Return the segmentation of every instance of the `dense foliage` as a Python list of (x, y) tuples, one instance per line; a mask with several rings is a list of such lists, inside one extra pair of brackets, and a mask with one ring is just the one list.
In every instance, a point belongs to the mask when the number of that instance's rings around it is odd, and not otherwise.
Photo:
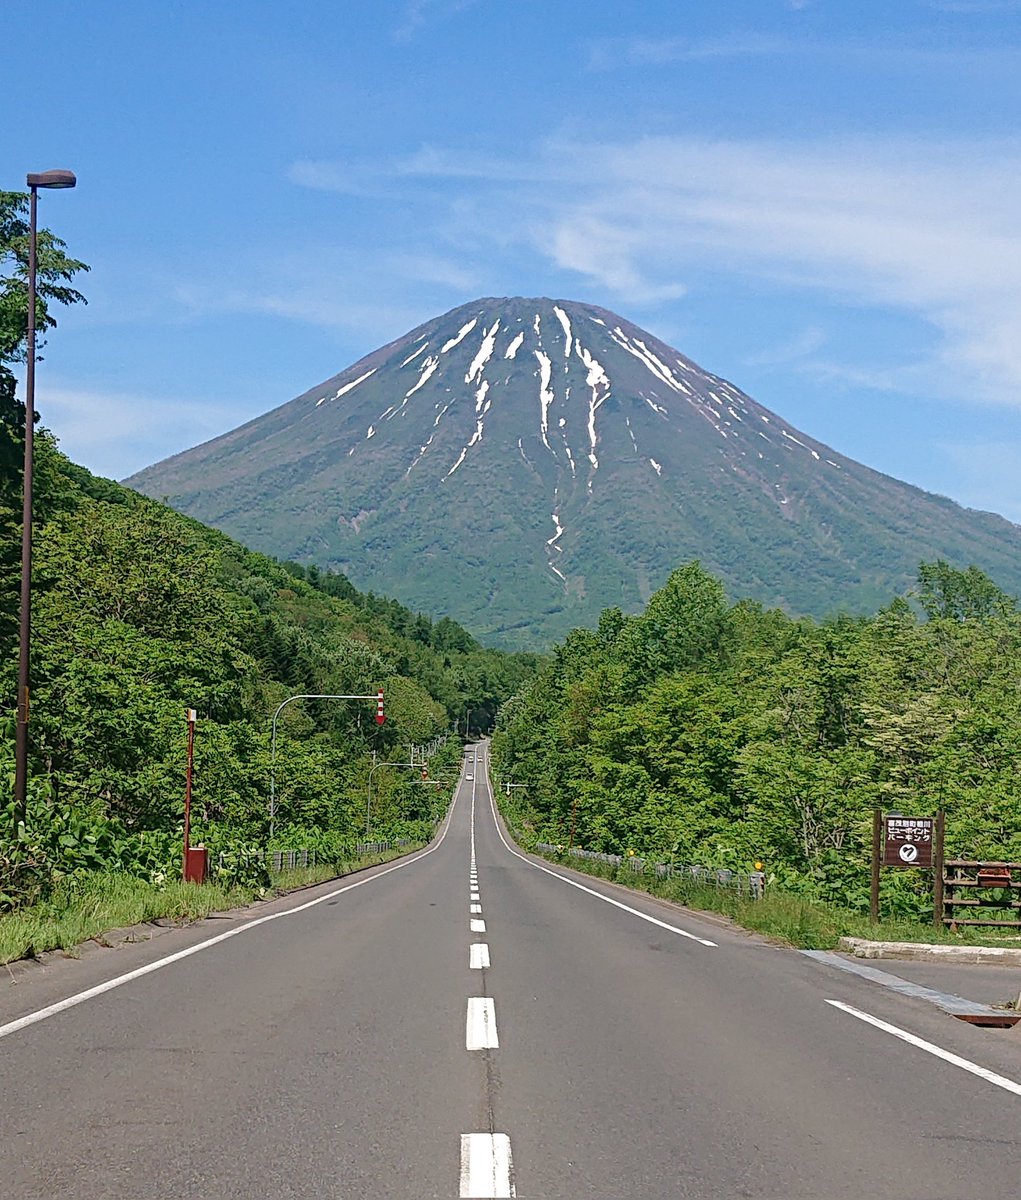
[[(529, 685), (504, 707), (492, 745), (499, 778), (525, 786), (511, 793), (516, 815), (544, 841), (576, 845), (730, 867), (749, 867), (758, 859), (784, 885), (867, 909), (871, 813), (875, 806), (919, 816), (946, 809), (948, 854), (1021, 861), (1021, 618), (1016, 603), (979, 572), (936, 563), (921, 566), (918, 590), (869, 618), (840, 617), (822, 623), (793, 619), (747, 602), (728, 606), (720, 583), (695, 563), (679, 568), (638, 617), (606, 610), (596, 631), (573, 631)], [(883, 885), (903, 912), (924, 905), (922, 872), (890, 872)]]
[[(77, 870), (116, 867), (159, 878), (178, 861), (183, 807), (187, 706), (198, 710), (192, 836), (217, 851), (267, 844), (272, 714), (290, 695), (386, 692), (387, 721), (378, 728), (372, 702), (301, 701), (284, 707), (278, 722), (275, 766), (276, 844), (328, 848), (353, 841), (365, 828), (368, 773), (373, 759), (408, 761), (410, 744), (436, 743), (429, 776), (435, 778), (445, 755), (457, 761), (460, 743), (439, 744), (467, 707), (474, 730), (486, 729), (501, 701), (523, 684), (535, 661), (483, 649), (450, 620), (433, 621), (376, 597), (358, 595), (345, 579), (266, 559), (147, 498), (74, 467), (43, 436), (38, 443), (42, 519), (36, 533), (29, 811), (21, 836), (10, 841), (13, 811), (1, 794), (0, 903), (36, 894), (54, 878)], [(373, 836), (422, 834), (450, 794), (421, 780), (419, 770), (381, 770), (373, 780)], [(0, 785), (10, 797), (13, 723), (0, 740)], [(15, 647), (13, 631), (2, 640), (6, 694), (14, 697)]]

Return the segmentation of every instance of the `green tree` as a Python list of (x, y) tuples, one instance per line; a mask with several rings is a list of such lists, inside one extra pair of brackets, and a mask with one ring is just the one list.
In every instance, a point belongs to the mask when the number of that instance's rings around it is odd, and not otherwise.
[[(28, 252), (29, 248), (28, 197), (25, 193), (0, 191), (0, 652), (7, 650), (16, 628), (21, 514), (21, 479), (24, 450), (25, 405), (16, 396), (16, 381), (11, 365), (25, 361), (28, 319)], [(66, 255), (64, 242), (46, 228), (37, 235), (37, 348), (43, 344), (40, 335), (56, 325), (50, 305), (82, 303), (86, 298), (71, 285), (77, 273), (90, 269), (83, 263)]]

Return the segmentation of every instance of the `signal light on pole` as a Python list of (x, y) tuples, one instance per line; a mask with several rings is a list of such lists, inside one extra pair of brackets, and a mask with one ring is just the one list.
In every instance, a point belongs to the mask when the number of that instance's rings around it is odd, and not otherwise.
[(384, 705), (384, 693), (381, 688), (377, 693), (377, 706), (375, 718), (376, 725), (381, 725), (385, 722)]

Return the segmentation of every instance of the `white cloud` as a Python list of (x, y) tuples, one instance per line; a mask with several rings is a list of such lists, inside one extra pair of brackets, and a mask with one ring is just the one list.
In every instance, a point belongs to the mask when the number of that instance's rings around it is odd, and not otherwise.
[(65, 454), (97, 474), (120, 478), (170, 454), (191, 447), (232, 428), (253, 416), (239, 405), (221, 403), (214, 406), (205, 400), (95, 391), (53, 384), (38, 387), (37, 402), (42, 424), (56, 435)]
[(468, 10), (476, 4), (478, 0), (406, 0), (402, 10), (399, 23), (394, 32), (397, 39), (401, 41), (411, 40), (422, 28), (435, 22), (444, 20)]
[(731, 58), (771, 56), (787, 53), (793, 48), (789, 40), (763, 34), (748, 33), (730, 38), (655, 37), (635, 36), (603, 39), (593, 43), (590, 49), (589, 66), (597, 71), (625, 66), (653, 66)]
[(746, 356), (745, 361), (754, 366), (776, 366), (798, 364), (815, 355), (827, 343), (827, 333), (818, 325), (811, 325), (802, 329), (786, 341), (772, 346), (765, 350)]
[(444, 201), (457, 218), (444, 233), (480, 259), (488, 250), (527, 246), (548, 262), (627, 302), (646, 305), (678, 297), (707, 271), (757, 281), (760, 290), (795, 288), (843, 302), (895, 310), (923, 319), (941, 336), (939, 358), (917, 373), (921, 388), (946, 386), (987, 402), (1021, 405), (1021, 146), (1014, 142), (858, 139), (827, 143), (727, 141), (664, 136), (610, 144), (564, 140), (544, 146), (523, 161), (488, 159), (431, 148), (394, 166), (411, 204), (417, 188), (431, 188), (430, 202)]

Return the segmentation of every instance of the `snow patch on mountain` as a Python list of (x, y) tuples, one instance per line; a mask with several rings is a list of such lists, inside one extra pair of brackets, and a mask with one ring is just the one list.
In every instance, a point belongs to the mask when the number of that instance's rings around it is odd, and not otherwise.
[(429, 344), (428, 340), (425, 340), (421, 346), (399, 364), (399, 368), (403, 368), (411, 362), (426, 349)]
[(316, 408), (328, 399), (335, 400), (348, 393), (375, 373), (377, 368), (372, 368), (353, 381), (343, 386), (336, 391), (332, 397), (324, 397), (316, 401)]
[(541, 438), (547, 449), (553, 454), (548, 438), (548, 426), (549, 410), (555, 398), (554, 393), (550, 387), (552, 375), (552, 363), (548, 355), (537, 349), (534, 354), (540, 365), (540, 395), (541, 417)]
[(458, 345), (474, 328), (478, 322), (478, 317), (474, 317), (462, 326), (454, 337), (448, 340), (441, 348), (440, 354), (446, 353)]
[(572, 330), (570, 321), (568, 316), (564, 310), (558, 306), (554, 306), (554, 312), (563, 327), (565, 335), (565, 359), (570, 357), (572, 348)]
[(492, 354), (495, 346), (496, 336), (500, 326), (499, 317), (490, 328), (484, 332), (482, 343), (465, 376), (464, 383), (471, 383), (479, 376)]

